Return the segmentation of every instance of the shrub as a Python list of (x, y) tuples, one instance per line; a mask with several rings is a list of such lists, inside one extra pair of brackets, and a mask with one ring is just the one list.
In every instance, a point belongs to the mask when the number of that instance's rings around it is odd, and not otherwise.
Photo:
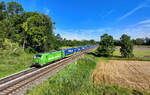
[(23, 54), (23, 50), (19, 47), (18, 43), (13, 42), (9, 39), (4, 39), (4, 42), (2, 43), (3, 49), (2, 47), (3, 55), (7, 56), (5, 55), (15, 55), (19, 56), (22, 52)]

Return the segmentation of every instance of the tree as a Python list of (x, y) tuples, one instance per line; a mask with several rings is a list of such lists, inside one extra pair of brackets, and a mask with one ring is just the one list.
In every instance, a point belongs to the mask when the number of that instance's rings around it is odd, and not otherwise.
[(135, 40), (137, 46), (138, 45), (143, 45), (144, 43), (144, 39), (140, 38), (138, 38)]
[[(23, 9), (22, 7), (19, 3), (15, 2), (9, 2), (8, 1), (7, 6), (3, 0), (0, 4), (0, 27), (1, 25), (0, 30), (1, 34), (0, 32), (1, 39), (3, 39), (3, 37), (10, 39), (13, 41), (18, 42), (19, 38), (20, 40), (20, 36), (19, 32), (21, 32), (20, 30), (22, 21), (20, 20), (23, 19), (19, 16), (23, 13)], [(12, 14), (13, 12), (13, 16)]]
[(120, 46), (120, 40), (114, 40), (115, 47), (116, 46)]
[(57, 44), (56, 42), (57, 48), (57, 49), (62, 46), (63, 46), (63, 39), (60, 34), (57, 34), (56, 36)]
[(13, 2), (8, 2), (7, 4), (8, 8), (7, 6), (8, 14), (9, 17), (18, 15), (23, 13), (24, 12), (24, 8), (23, 10), (22, 5), (16, 2), (12, 1)]
[(150, 45), (150, 38), (146, 37), (145, 39), (145, 43), (146, 45)]
[(104, 57), (112, 56), (115, 49), (115, 47), (113, 37), (107, 34), (105, 34), (101, 36), (101, 41), (100, 41), (98, 50), (97, 51), (99, 52), (97, 52), (99, 56), (106, 56)]
[(3, 0), (0, 4), (0, 11), (2, 11), (2, 12), (6, 10), (6, 6), (4, 1)]
[(4, 38), (11, 38), (12, 34), (13, 36), (13, 31), (15, 31), (13, 26), (11, 22), (7, 19), (3, 19), (5, 20), (0, 21), (0, 37), (1, 41), (4, 41)]
[[(27, 17), (23, 18), (27, 20), (22, 24), (22, 28), (23, 32), (21, 33), (22, 37), (22, 41), (21, 41), (23, 49), (24, 48), (28, 48), (32, 50), (30, 51), (34, 51), (34, 50), (39, 52), (44, 51), (48, 51), (52, 49), (57, 49), (55, 48), (59, 46), (55, 45), (57, 44), (57, 41), (55, 35), (54, 36), (52, 29), (53, 31), (53, 23), (49, 17), (43, 14), (40, 14), (36, 12), (32, 14), (30, 14), (30, 13), (25, 16)], [(24, 13), (23, 15), (25, 15)]]
[(0, 4), (0, 21), (6, 18), (6, 6), (4, 1), (3, 0)]
[(42, 49), (43, 43), (45, 43), (47, 38), (47, 37), (44, 33), (44, 32), (46, 28), (46, 27), (43, 26), (42, 21), (42, 17), (39, 13), (38, 15), (35, 15), (28, 18), (26, 22), (24, 22), (22, 28), (23, 26), (24, 32), (23, 47), (25, 47), (25, 45), (30, 46), (31, 48), (36, 50), (37, 51), (41, 51)]
[(133, 54), (133, 43), (131, 39), (130, 40), (130, 36), (128, 36), (125, 34), (123, 34), (120, 39), (121, 45), (120, 51), (122, 56), (127, 58), (135, 56)]
[(97, 43), (92, 39), (88, 42), (93, 45)]

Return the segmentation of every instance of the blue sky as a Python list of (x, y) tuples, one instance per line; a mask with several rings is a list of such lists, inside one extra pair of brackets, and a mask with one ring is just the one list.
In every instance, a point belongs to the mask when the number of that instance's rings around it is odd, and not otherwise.
[(53, 31), (57, 34), (57, 33), (61, 34), (62, 37), (73, 40), (74, 39), (81, 40), (86, 39), (88, 40), (93, 39), (99, 41), (101, 35), (105, 33), (112, 35), (115, 39), (119, 39), (122, 34), (126, 34), (130, 36), (132, 37), (130, 38), (139, 38), (150, 37), (150, 0), (3, 0), (7, 2), (10, 1), (16, 1), (20, 3), (24, 7), (25, 11), (36, 11), (49, 15), (56, 24), (56, 26), (55, 24), (56, 30)]

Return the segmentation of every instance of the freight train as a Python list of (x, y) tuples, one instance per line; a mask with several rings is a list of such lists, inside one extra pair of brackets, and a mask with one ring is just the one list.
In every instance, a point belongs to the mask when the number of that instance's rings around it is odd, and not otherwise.
[(89, 49), (97, 46), (98, 45), (94, 45), (92, 46), (88, 46), (82, 47), (70, 48), (66, 49), (62, 50), (64, 49), (57, 51), (53, 51), (45, 53), (39, 53), (34, 56), (34, 60), (32, 61), (34, 61), (32, 65), (32, 66), (36, 66), (41, 67), (47, 64), (48, 63), (54, 62), (54, 61), (62, 59), (66, 57), (68, 57), (81, 52), (81, 51)]

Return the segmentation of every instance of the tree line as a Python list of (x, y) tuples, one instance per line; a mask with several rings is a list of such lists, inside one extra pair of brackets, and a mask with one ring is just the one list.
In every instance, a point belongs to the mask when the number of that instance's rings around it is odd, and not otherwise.
[[(150, 45), (150, 38), (146, 37), (147, 38), (140, 38), (132, 39), (133, 44), (136, 45)], [(121, 45), (120, 40), (113, 40), (116, 42), (114, 43), (116, 46), (120, 46)]]
[(51, 17), (50, 17), (47, 15), (36, 12), (25, 12), (24, 9), (21, 4), (20, 4), (16, 2), (10, 2), (6, 3), (3, 1), (1, 2), (0, 3), (0, 48), (5, 49), (6, 47), (6, 42), (16, 43), (17, 44), (24, 50), (28, 52), (37, 52), (48, 51), (54, 49), (58, 49), (62, 46), (75, 46), (84, 45), (93, 44), (97, 43), (93, 40), (88, 41), (88, 40), (79, 41), (75, 40), (68, 40), (64, 39), (58, 34), (56, 35), (53, 31), (54, 28), (55, 30), (54, 24), (55, 26), (55, 22), (52, 21)]
[(63, 46), (71, 46), (69, 47), (78, 46), (92, 45), (98, 44), (99, 42), (92, 39), (93, 40), (80, 40), (82, 41), (74, 40), (67, 40), (66, 38), (62, 38), (60, 34), (57, 34), (56, 36), (58, 43), (58, 45)]

